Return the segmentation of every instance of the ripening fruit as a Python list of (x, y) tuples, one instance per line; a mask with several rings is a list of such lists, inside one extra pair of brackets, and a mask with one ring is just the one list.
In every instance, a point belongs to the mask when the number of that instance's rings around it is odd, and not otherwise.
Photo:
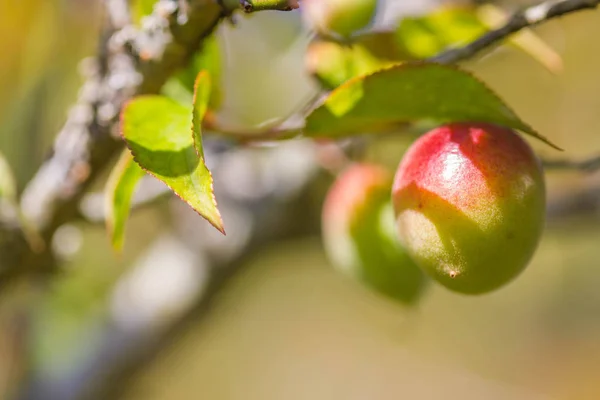
[(364, 28), (370, 23), (375, 15), (377, 6), (377, 0), (303, 0), (302, 7), (304, 17), (309, 26), (319, 33), (327, 36), (332, 34), (344, 37), (349, 37), (355, 32)]
[(527, 143), (511, 129), (483, 123), (453, 123), (433, 130), (418, 139), (406, 153), (398, 168), (393, 184), (392, 197), (400, 240), (418, 265), (444, 286), (459, 292), (473, 294), (488, 292), (506, 284), (523, 271), (535, 251), (544, 225), (545, 203), (545, 185), (540, 163)]
[(342, 173), (331, 187), (325, 201), (322, 217), (322, 230), (325, 249), (333, 265), (341, 272), (363, 283), (378, 292), (406, 304), (414, 302), (422, 291), (425, 281), (425, 277), (421, 270), (415, 265), (399, 244), (395, 230), (394, 218), (390, 198), (390, 190), (392, 182), (392, 174), (382, 167), (369, 164), (355, 164)]

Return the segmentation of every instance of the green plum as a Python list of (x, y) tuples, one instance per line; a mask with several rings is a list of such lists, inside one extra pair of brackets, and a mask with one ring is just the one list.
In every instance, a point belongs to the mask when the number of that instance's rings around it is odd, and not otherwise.
[(404, 304), (410, 304), (416, 301), (424, 288), (425, 276), (400, 245), (395, 230), (394, 218), (390, 195), (392, 173), (379, 165), (361, 163), (350, 166), (339, 176), (330, 189), (324, 203), (322, 217), (322, 230), (325, 249), (333, 265), (344, 274), (362, 283), (379, 293)]
[(377, 7), (377, 0), (303, 0), (301, 9), (306, 22), (316, 31), (321, 34), (327, 36), (340, 36), (345, 38), (349, 37), (354, 33), (368, 26), (375, 16)]

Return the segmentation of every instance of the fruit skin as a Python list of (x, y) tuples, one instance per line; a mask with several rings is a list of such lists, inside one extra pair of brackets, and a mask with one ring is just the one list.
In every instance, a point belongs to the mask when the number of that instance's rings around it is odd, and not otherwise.
[(392, 182), (392, 174), (386, 169), (377, 165), (362, 163), (350, 166), (339, 176), (330, 189), (325, 200), (322, 217), (322, 230), (325, 249), (334, 267), (345, 275), (365, 284), (373, 290), (404, 304), (410, 304), (416, 301), (424, 288), (425, 277), (421, 270), (417, 267), (400, 245), (395, 231), (394, 218), (390, 197), (390, 190)]
[(375, 15), (377, 7), (377, 0), (303, 0), (302, 6), (303, 14), (307, 23), (314, 29), (321, 34), (328, 35), (334, 34), (342, 37), (349, 37), (355, 32), (366, 27), (372, 20)]
[(452, 290), (468, 294), (484, 293), (503, 286), (523, 271), (534, 253), (544, 226), (545, 204), (545, 185), (541, 164), (527, 143), (511, 129), (485, 123), (455, 123), (436, 128), (415, 141), (401, 161), (394, 179), (392, 197), (400, 240), (416, 263), (441, 284)]

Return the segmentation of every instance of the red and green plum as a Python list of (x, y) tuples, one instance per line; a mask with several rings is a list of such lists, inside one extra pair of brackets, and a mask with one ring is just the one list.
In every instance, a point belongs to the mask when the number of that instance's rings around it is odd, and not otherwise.
[(496, 125), (481, 123), (452, 123), (434, 129), (416, 140), (403, 157), (395, 176), (392, 191), (392, 199), (400, 241), (417, 264), (434, 279), (451, 290), (468, 294), (486, 293), (507, 284), (523, 271), (534, 254), (543, 229), (545, 217), (545, 184), (541, 164), (528, 144), (514, 130)]

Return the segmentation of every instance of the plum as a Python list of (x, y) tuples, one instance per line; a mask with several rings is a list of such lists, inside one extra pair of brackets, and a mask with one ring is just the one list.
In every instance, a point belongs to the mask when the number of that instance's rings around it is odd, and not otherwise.
[(486, 293), (507, 284), (523, 271), (532, 257), (538, 244), (545, 222), (545, 184), (541, 164), (525, 140), (511, 129), (491, 124), (462, 122), (443, 125), (418, 138), (406, 152), (396, 172), (392, 189), (392, 197), (399, 239), (412, 258), (426, 273), (451, 290), (468, 294)]
[(327, 36), (332, 34), (346, 38), (350, 36), (355, 32), (364, 28), (371, 22), (375, 15), (377, 7), (377, 0), (304, 0), (302, 4), (302, 9), (305, 20), (314, 30), (323, 35)]
[(412, 304), (417, 300), (425, 285), (425, 275), (413, 262), (399, 243), (395, 229), (394, 218), (390, 195), (393, 174), (385, 168), (374, 164), (358, 163), (349, 167), (339, 176), (330, 189), (324, 203), (322, 217), (322, 230), (325, 249), (333, 265), (344, 274), (358, 281), (377, 292), (404, 304)]

